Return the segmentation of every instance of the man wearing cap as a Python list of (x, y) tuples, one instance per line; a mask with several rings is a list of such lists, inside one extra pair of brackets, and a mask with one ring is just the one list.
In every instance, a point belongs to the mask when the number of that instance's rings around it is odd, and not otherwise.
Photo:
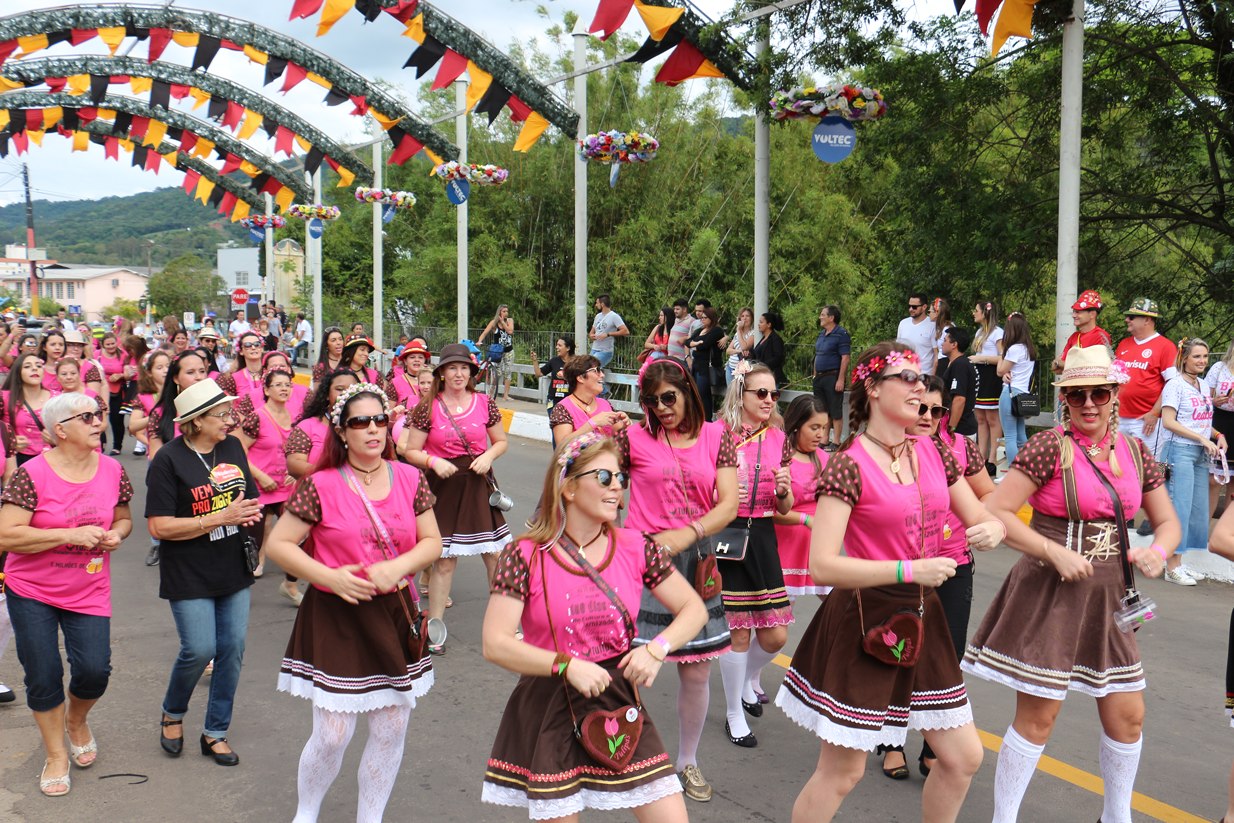
[(1177, 349), (1171, 341), (1156, 332), (1156, 320), (1161, 316), (1156, 302), (1147, 298), (1136, 298), (1124, 313), (1129, 336), (1120, 341), (1115, 349), (1116, 357), (1126, 365), (1131, 379), (1119, 392), (1119, 426), (1122, 433), (1140, 438), (1156, 458), (1160, 434), (1156, 430), (1160, 414), (1160, 399), (1165, 383), (1177, 375), (1175, 367)]
[(1097, 345), (1113, 346), (1112, 339), (1108, 332), (1098, 325), (1098, 315), (1104, 305), (1097, 290), (1085, 290), (1071, 307), (1072, 317), (1076, 330), (1068, 337), (1061, 354), (1053, 361), (1053, 370), (1055, 374), (1061, 374), (1066, 354), (1075, 346), (1085, 347)]

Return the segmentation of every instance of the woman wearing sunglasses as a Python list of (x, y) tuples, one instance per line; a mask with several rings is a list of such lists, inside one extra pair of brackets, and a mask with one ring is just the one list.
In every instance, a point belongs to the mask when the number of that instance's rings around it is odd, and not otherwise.
[(739, 503), (736, 517), (728, 526), (748, 530), (748, 540), (743, 557), (719, 563), (723, 582), (723, 606), (731, 634), (732, 649), (719, 659), (726, 702), (725, 734), (733, 744), (751, 749), (758, 745), (745, 716), (761, 717), (763, 710), (755, 689), (763, 667), (777, 655), (787, 640), (787, 626), (793, 622), (792, 609), (785, 589), (772, 516), (788, 514), (795, 502), (791, 490), (791, 471), (784, 458), (786, 441), (775, 406), (780, 396), (771, 369), (748, 359), (738, 364), (725, 396), (719, 416), (736, 442)]
[(574, 435), (594, 431), (610, 435), (623, 429), (630, 423), (626, 413), (615, 412), (609, 402), (600, 395), (603, 390), (604, 374), (599, 360), (591, 355), (581, 355), (567, 360), (564, 367), (564, 376), (569, 388), (569, 394), (553, 407), (549, 420), (554, 441), (560, 443)]
[[(299, 609), (278, 677), (278, 690), (312, 701), (313, 727), (299, 761), (297, 823), (315, 822), (361, 716), (368, 719), (368, 738), (360, 763), (357, 821), (380, 821), (399, 770), (411, 711), (433, 684), (431, 656), (415, 654), (409, 646), (410, 618), (417, 609), (411, 578), (439, 557), (442, 544), (426, 479), (420, 471), (396, 460), (389, 435), (390, 405), (381, 386), (357, 383), (345, 389), (330, 409), (330, 426), (319, 468), (298, 484), (269, 540), (268, 551), (277, 564), (311, 583)], [(300, 548), (307, 540), (311, 554)]]
[(803, 635), (776, 701), (791, 719), (816, 734), (822, 741), (817, 767), (794, 803), (792, 823), (830, 821), (865, 771), (865, 753), (879, 746), (903, 746), (908, 728), (920, 730), (940, 757), (922, 791), (922, 819), (936, 823), (955, 821), (983, 752), (936, 588), (955, 575), (956, 560), (941, 554), (946, 513), (953, 509), (967, 528), (968, 547), (979, 551), (993, 548), (1006, 532), (997, 519), (984, 509), (960, 474), (951, 452), (931, 438), (904, 434), (917, 419), (925, 388), (917, 354), (907, 345), (885, 341), (861, 353), (853, 373), (849, 412), (850, 438), (822, 470), (809, 565), (814, 580), (835, 586)]
[[(583, 808), (634, 809), (637, 820), (684, 823), (687, 817), (680, 784), (658, 731), (644, 712), (642, 729), (627, 767), (618, 771), (597, 763), (574, 735), (572, 717), (642, 705), (637, 687), (652, 687), (669, 652), (694, 636), (707, 620), (706, 608), (687, 580), (676, 573), (666, 551), (638, 530), (613, 527), (628, 479), (619, 468), (618, 448), (610, 438), (587, 432), (559, 446), (547, 473), (537, 512), (526, 533), (501, 552), (484, 625), (484, 658), (522, 676), (507, 702), (486, 771), (482, 799), (489, 803), (526, 808), (531, 819), (576, 819)], [(634, 623), (641, 597), (650, 595), (672, 616), (649, 644), (633, 645)], [(608, 594), (590, 577), (594, 572), (610, 590)]]
[[(99, 748), (88, 724), (88, 714), (107, 689), (110, 671), (110, 555), (132, 531), (129, 503), (134, 493), (125, 471), (115, 459), (99, 454), (103, 415), (95, 399), (73, 391), (50, 399), (42, 409), (56, 447), (24, 464), (5, 487), (0, 510), (0, 541), (9, 553), (5, 569), (6, 600), (16, 640), (18, 656), (25, 672), (26, 698), (41, 734), (46, 758), (39, 781), (40, 792), (51, 797), (67, 795), (71, 789), (70, 762), (84, 770), (99, 758)], [(70, 665), (67, 706), (59, 644), (61, 632)]]
[(43, 360), (35, 354), (23, 354), (17, 358), (8, 376), (3, 396), (6, 421), (15, 438), (16, 459), (19, 466), (52, 448), (43, 420), (42, 407), (52, 398), (52, 392), (46, 388), (44, 381), (45, 370)]
[[(475, 378), (479, 369), (466, 346), (456, 343), (442, 347), (433, 385), (412, 413), (400, 449), (407, 461), (426, 470), (430, 487), (439, 502), (437, 508), (443, 543), (442, 558), (434, 563), (429, 583), (429, 616), (440, 621), (447, 606), (458, 557), (481, 555), (491, 582), (498, 552), (511, 540), (502, 512), (490, 502), (497, 486), (491, 472), (493, 464), (509, 447), (497, 405), (489, 396), (475, 391)], [(432, 653), (445, 653), (444, 643), (436, 642), (429, 646)]]
[(262, 399), (262, 382), (264, 343), (260, 335), (254, 331), (246, 331), (237, 338), (234, 362), (228, 372), (219, 376), (216, 381), (226, 394), (236, 398), (251, 397), (251, 401), (257, 406)]
[(237, 399), (234, 409), (236, 420), (242, 421), (259, 408), (264, 397), (264, 374), (273, 369), (281, 369), (293, 375), (291, 387), (285, 406), (292, 420), (299, 419), (309, 395), (309, 388), (294, 381), (294, 373), (289, 357), (282, 351), (269, 351), (264, 353), (261, 359), (261, 366), (263, 378), (263, 392), (256, 395), (249, 394)]
[[(704, 538), (722, 530), (737, 514), (738, 495), (735, 444), (731, 431), (721, 422), (705, 422), (701, 397), (682, 363), (670, 357), (644, 364), (639, 377), (640, 400), (646, 415), (642, 424), (629, 427), (618, 435), (624, 470), (631, 476), (630, 511), (625, 527), (650, 534), (657, 543), (668, 548), (675, 568), (698, 589), (697, 571), (702, 557), (712, 554), (711, 542)], [(678, 666), (679, 690), (677, 703), (679, 738), (677, 765), (686, 796), (701, 803), (710, 800), (713, 792), (699, 768), (697, 751), (707, 716), (711, 662), (729, 649), (731, 641), (719, 586), (703, 598), (708, 610), (708, 622), (692, 637), (666, 656)], [(672, 621), (671, 612), (651, 595), (645, 594), (638, 614), (638, 643), (646, 643)]]
[[(1179, 542), (1181, 529), (1164, 485), (1163, 471), (1140, 441), (1118, 433), (1118, 391), (1129, 375), (1105, 346), (1072, 347), (1056, 384), (1063, 396), (1062, 426), (1032, 436), (987, 504), (1007, 528), (1006, 544), (1025, 554), (1013, 568), (966, 648), (963, 667), (966, 672), (1016, 689), (1016, 712), (999, 754), (995, 785), (995, 820), (1013, 821), (1064, 700), (1072, 690), (1096, 698), (1101, 719), (1100, 764), (1106, 793), (1101, 819), (1109, 823), (1129, 823), (1133, 784), (1140, 756), (1145, 680), (1134, 633), (1120, 631), (1115, 616), (1124, 609), (1126, 563), (1150, 577), (1159, 576)], [(1124, 523), (1143, 505), (1156, 536), (1152, 547), (1129, 548)], [(1017, 514), (1026, 501), (1034, 508), (1030, 525), (1020, 521)], [(1116, 509), (1109, 487), (1119, 497)]]
[[(259, 565), (253, 574), (259, 578), (264, 572), (265, 544), (277, 518), (282, 514), (284, 502), (289, 498), (295, 479), (288, 472), (284, 448), (289, 436), (293, 419), (287, 403), (292, 387), (292, 374), (288, 368), (276, 367), (265, 370), (263, 378), (265, 403), (241, 419), (237, 435), (248, 454), (249, 469), (260, 491), (262, 519), (247, 530), (259, 547)], [(280, 587), (280, 593), (298, 606), (302, 597), (292, 576), (288, 575)]]

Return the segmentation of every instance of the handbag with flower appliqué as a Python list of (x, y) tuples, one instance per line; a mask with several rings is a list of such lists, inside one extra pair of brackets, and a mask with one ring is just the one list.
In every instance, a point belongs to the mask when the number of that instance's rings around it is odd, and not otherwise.
[[(923, 617), (924, 613), (924, 586), (919, 586), (919, 604), (917, 609), (900, 609), (877, 625), (866, 631), (860, 589), (856, 590), (856, 595), (862, 639), (862, 649), (875, 660), (890, 666), (910, 668), (918, 662), (924, 637)], [(910, 468), (918, 494), (921, 513), (918, 560), (925, 557), (924, 535), (925, 523), (925, 510), (924, 497), (919, 484), (919, 478), (915, 460), (910, 458)]]
[[(580, 721), (574, 710), (570, 693), (571, 689), (563, 674), (562, 682), (573, 725), (574, 734), (586, 752), (600, 765), (614, 772), (622, 772), (634, 756), (643, 729), (644, 713), (637, 685), (631, 683), (636, 703), (621, 706), (613, 710), (594, 710), (585, 714)], [(585, 572), (595, 585), (616, 608), (621, 615), (629, 644), (637, 636), (637, 630), (633, 620), (621, 599), (586, 558), (574, 541), (564, 535), (557, 542), (576, 565)], [(557, 639), (551, 615), (544, 558), (540, 557), (542, 581), (550, 633), (553, 637), (556, 650)]]

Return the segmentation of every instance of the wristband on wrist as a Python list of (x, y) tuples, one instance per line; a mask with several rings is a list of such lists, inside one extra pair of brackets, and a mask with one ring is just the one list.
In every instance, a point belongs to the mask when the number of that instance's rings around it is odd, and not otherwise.
[(564, 678), (569, 665), (572, 659), (570, 655), (558, 652), (555, 656), (551, 670), (550, 675)]
[(903, 561), (904, 569), (904, 583), (911, 583), (913, 579), (912, 560), (907, 561)]
[[(661, 647), (665, 657), (671, 652), (671, 643), (665, 638), (663, 634), (660, 634), (652, 640), (651, 645), (657, 645)], [(665, 658), (659, 658), (662, 660)]]
[(899, 584), (905, 582), (904, 577), (904, 561), (897, 561), (896, 571), (897, 581), (895, 581)]
[(1163, 562), (1167, 562), (1167, 553), (1161, 545), (1157, 543), (1153, 543), (1150, 548), (1159, 554)]
[(805, 526), (809, 526), (809, 516), (805, 514), (800, 514), (799, 519), (799, 525)]
[(705, 537), (705, 531), (700, 520), (695, 520), (690, 523), (690, 526), (693, 530), (696, 536), (696, 539), (701, 540)]

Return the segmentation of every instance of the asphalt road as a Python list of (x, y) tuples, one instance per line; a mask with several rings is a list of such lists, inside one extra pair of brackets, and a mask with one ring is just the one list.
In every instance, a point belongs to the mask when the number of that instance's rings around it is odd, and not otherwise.
[[(160, 700), (178, 647), (170, 610), (157, 596), (157, 570), (142, 565), (148, 539), (140, 517), (133, 535), (114, 557), (113, 680), (90, 718), (102, 752), (93, 768), (73, 771), (73, 789), (67, 798), (47, 799), (36, 788), (42, 757), (37, 730), (25, 706), (20, 665), (11, 646), (0, 660), (0, 679), (18, 691), (18, 702), (0, 706), (0, 821), (211, 821), (288, 821), (295, 812), (297, 759), (312, 724), (308, 702), (274, 691), (278, 667), (296, 610), (275, 591), (281, 575), (269, 572), (255, 584), (246, 658), (230, 738), (242, 761), (237, 768), (222, 768), (196, 753), (207, 680), (203, 681), (185, 722), (186, 752), (179, 760), (164, 756), (157, 743)], [(1221, 707), (1231, 589), (1215, 582), (1184, 589), (1153, 580), (1144, 587), (1156, 599), (1160, 617), (1138, 634), (1149, 679), (1145, 747), (1137, 785), (1151, 814), (1137, 812), (1134, 820), (1194, 821), (1221, 817), (1234, 741)], [(476, 559), (461, 563), (456, 578), (448, 654), (435, 660), (438, 681), (412, 716), (406, 752), (386, 820), (519, 821), (525, 814), (480, 803), (481, 776), (502, 708), (516, 678), (481, 659), (479, 633), (486, 597), (482, 564)], [(715, 668), (708, 726), (700, 750), (701, 766), (717, 792), (712, 803), (688, 805), (692, 817), (720, 823), (788, 820), (793, 800), (817, 759), (818, 742), (772, 706), (752, 725), (761, 743), (753, 751), (734, 747), (723, 735), (723, 696)], [(1068, 700), (1046, 754), (1062, 763), (1044, 761), (1022, 806), (1021, 821), (1092, 821), (1100, 816), (1097, 716), (1093, 700), (1074, 695)], [(852, 821), (919, 820), (921, 777), (895, 783), (880, 775), (875, 758), (838, 819)], [(547, 445), (517, 439), (495, 470), (517, 505), (509, 522), (521, 524), (530, 512), (548, 459)], [(1011, 719), (1015, 697), (1009, 689), (974, 680), (969, 682), (978, 728), (1001, 737)], [(339, 776), (323, 806), (321, 821), (354, 820), (357, 767), (366, 732), (361, 724)], [(977, 623), (1017, 554), (1005, 548), (978, 558), (973, 624)], [(643, 691), (646, 703), (675, 755), (675, 676), (667, 670), (654, 687)], [(975, 822), (991, 819), (995, 753), (988, 750), (959, 820)], [(140, 514), (144, 504), (144, 458), (123, 457), (139, 492), (133, 509)], [(786, 651), (791, 652), (815, 608), (813, 600), (802, 600)], [(773, 696), (783, 670), (770, 666), (763, 679)], [(915, 760), (921, 738), (910, 734), (909, 756)], [(595, 814), (587, 819), (630, 819), (630, 814)]]

